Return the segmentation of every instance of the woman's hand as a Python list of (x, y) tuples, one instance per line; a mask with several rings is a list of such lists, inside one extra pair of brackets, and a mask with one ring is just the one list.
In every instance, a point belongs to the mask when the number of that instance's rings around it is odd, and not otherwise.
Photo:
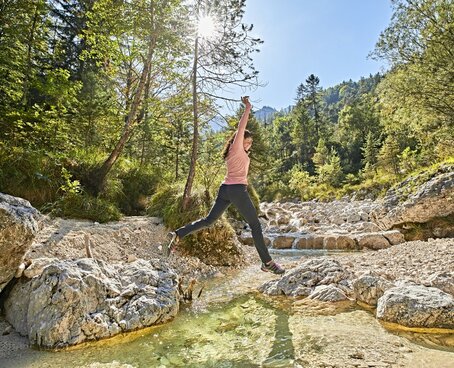
[(246, 108), (250, 108), (251, 107), (251, 103), (249, 101), (249, 96), (242, 96), (241, 99), (242, 103), (245, 104)]

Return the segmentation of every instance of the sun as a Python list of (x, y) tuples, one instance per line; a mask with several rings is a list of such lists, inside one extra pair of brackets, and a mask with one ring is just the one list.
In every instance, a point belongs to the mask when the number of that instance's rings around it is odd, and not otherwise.
[(212, 16), (207, 15), (200, 17), (198, 24), (198, 35), (204, 38), (213, 38), (215, 34), (216, 30), (215, 22)]

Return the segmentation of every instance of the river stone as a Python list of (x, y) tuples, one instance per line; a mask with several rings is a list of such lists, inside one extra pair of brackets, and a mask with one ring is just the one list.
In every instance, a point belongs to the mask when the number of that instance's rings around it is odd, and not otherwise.
[(388, 322), (393, 322), (408, 327), (435, 328), (439, 328), (454, 329), (454, 298), (450, 295), (436, 288), (421, 286), (423, 285), (411, 285), (396, 287), (386, 290), (382, 297), (378, 299), (376, 315), (378, 319)]
[(367, 304), (372, 306), (376, 306), (378, 300), (384, 293), (388, 289), (394, 286), (392, 283), (378, 276), (372, 275), (364, 275), (353, 281), (353, 288), (356, 300)]
[(357, 249), (357, 244), (355, 240), (349, 236), (345, 235), (338, 235), (336, 241), (336, 248), (338, 249), (351, 250)]
[(344, 288), (349, 286), (350, 273), (343, 268), (338, 261), (327, 258), (309, 259), (295, 268), (288, 271), (279, 279), (269, 280), (258, 289), (262, 292), (269, 295), (283, 295), (295, 297), (298, 296), (309, 296), (315, 288), (320, 285), (327, 285), (334, 284)]
[(328, 235), (324, 237), (323, 244), (323, 248), (329, 250), (331, 250), (336, 249), (337, 243), (337, 237), (333, 235)]
[(29, 248), (39, 228), (39, 222), (42, 217), (39, 211), (32, 207), (30, 203), (24, 199), (0, 193), (0, 292), (4, 288), (9, 281), (14, 277), (17, 269), (22, 262), (25, 254)]
[(319, 285), (313, 290), (309, 296), (310, 299), (318, 300), (326, 302), (336, 302), (341, 301), (349, 299), (344, 292), (344, 291), (335, 285), (331, 284), (329, 285)]
[(252, 246), (254, 246), (254, 243), (252, 235), (249, 233), (242, 233), (238, 238), (241, 243), (245, 245)]
[(292, 248), (293, 243), (295, 239), (295, 237), (293, 236), (289, 236), (284, 235), (280, 236), (277, 236), (274, 240), (272, 244), (273, 244), (273, 248), (278, 249), (288, 249)]
[(309, 234), (305, 234), (297, 238), (295, 246), (298, 249), (312, 249), (316, 248), (315, 245), (315, 237)]
[(437, 272), (429, 276), (428, 280), (427, 280), (430, 286), (435, 287), (445, 292), (454, 296), (454, 272), (443, 271), (441, 272)]
[(359, 248), (362, 249), (366, 248), (374, 250), (388, 248), (390, 245), (389, 241), (381, 234), (379, 233), (366, 233), (357, 235), (356, 234), (356, 238), (358, 242)]
[(176, 274), (157, 260), (146, 261), (140, 260), (127, 264), (109, 264), (103, 261), (85, 258), (87, 259), (57, 261), (45, 267), (41, 275), (31, 279), (21, 278), (11, 291), (5, 302), (5, 317), (21, 335), (28, 335), (31, 344), (46, 348), (57, 348), (112, 336), (124, 332), (138, 329), (168, 321), (177, 314), (179, 306)]
[(290, 217), (288, 215), (284, 214), (280, 214), (276, 219), (278, 225), (288, 225), (290, 220)]
[(347, 222), (350, 223), (356, 223), (361, 221), (361, 215), (358, 213), (354, 213), (347, 216)]
[(404, 236), (400, 231), (396, 230), (392, 230), (388, 231), (382, 232), (383, 236), (388, 240), (391, 245), (396, 245), (405, 242), (405, 240)]

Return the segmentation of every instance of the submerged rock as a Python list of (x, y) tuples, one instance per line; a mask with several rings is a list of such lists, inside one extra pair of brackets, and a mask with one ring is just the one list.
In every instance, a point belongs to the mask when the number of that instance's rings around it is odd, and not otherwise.
[(11, 291), (5, 303), (5, 317), (21, 335), (28, 335), (31, 344), (47, 348), (60, 348), (65, 346), (78, 344), (85, 341), (113, 336), (119, 333), (142, 328), (170, 320), (177, 314), (179, 307), (176, 274), (165, 266), (156, 261), (138, 260), (129, 264), (117, 264), (111, 265), (102, 261), (91, 259), (80, 259), (53, 262), (42, 270), (42, 273), (31, 279), (21, 278)]
[(333, 284), (328, 285), (321, 285), (317, 286), (309, 296), (310, 299), (318, 300), (326, 302), (334, 302), (346, 300), (348, 299), (347, 295), (338, 287)]
[(349, 279), (351, 275), (336, 261), (332, 259), (319, 259), (311, 259), (306, 261), (297, 267), (289, 271), (280, 279), (268, 281), (258, 289), (262, 292), (270, 295), (303, 296), (309, 296), (318, 285), (328, 285), (333, 284), (345, 292), (349, 289)]
[(392, 283), (378, 276), (370, 275), (364, 275), (353, 281), (353, 287), (355, 295), (356, 300), (367, 304), (372, 306), (376, 306), (378, 300), (384, 293), (388, 289), (394, 286)]
[(41, 215), (38, 210), (31, 206), (29, 202), (23, 199), (0, 193), (0, 292), (4, 288), (9, 281), (13, 278), (16, 273), (17, 269), (21, 264), (25, 254), (29, 248), (39, 228), (39, 222)]
[(386, 322), (396, 323), (407, 327), (438, 328), (454, 329), (454, 298), (450, 295), (436, 288), (422, 286), (420, 285), (409, 285), (388, 289), (378, 301), (376, 314), (377, 318)]

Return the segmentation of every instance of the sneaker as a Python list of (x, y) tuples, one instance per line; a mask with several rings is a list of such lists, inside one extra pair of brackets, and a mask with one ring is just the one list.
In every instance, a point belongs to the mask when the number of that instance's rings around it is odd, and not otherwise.
[(270, 272), (276, 274), (284, 274), (285, 272), (285, 270), (277, 263), (273, 261), (267, 264), (263, 263), (262, 262), (261, 269), (262, 271), (266, 272)]
[(175, 246), (178, 242), (178, 237), (176, 232), (169, 232), (167, 235), (166, 239), (164, 242), (164, 246), (163, 250), (166, 257), (168, 257), (171, 253), (175, 247)]

